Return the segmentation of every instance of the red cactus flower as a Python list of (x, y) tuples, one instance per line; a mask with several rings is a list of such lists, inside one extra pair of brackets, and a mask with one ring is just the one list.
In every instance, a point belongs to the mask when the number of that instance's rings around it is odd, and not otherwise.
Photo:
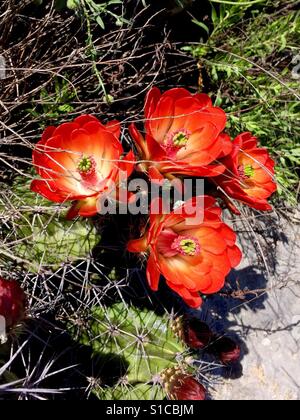
[(205, 294), (211, 294), (217, 292), (223, 287), (226, 276), (232, 268), (238, 265), (241, 259), (241, 253), (236, 244), (236, 235), (221, 219), (221, 211), (212, 197), (203, 196), (204, 206), (202, 213), (202, 222), (195, 218), (195, 224), (186, 214), (191, 214), (191, 210), (195, 205), (196, 198), (189, 200), (181, 207), (169, 214), (151, 215), (150, 220), (150, 227), (148, 231), (141, 239), (130, 241), (127, 247), (130, 252), (143, 252), (148, 251), (150, 254), (147, 265), (147, 278), (151, 288), (156, 292), (161, 274), (165, 277), (167, 284), (184, 299), (186, 303), (192, 307), (197, 307), (201, 304), (202, 300), (198, 292)]
[(15, 325), (19, 322), (24, 318), (25, 306), (25, 295), (22, 289), (19, 284), (15, 281), (10, 281), (0, 278), (0, 315), (4, 317), (7, 327), (11, 327)]
[(122, 160), (123, 149), (118, 139), (120, 134), (120, 122), (112, 121), (105, 126), (96, 118), (90, 115), (84, 115), (77, 118), (72, 123), (65, 123), (56, 128), (51, 126), (45, 130), (33, 153), (33, 161), (35, 168), (41, 179), (34, 180), (31, 185), (31, 190), (54, 202), (63, 203), (67, 201), (75, 201), (68, 213), (67, 218), (71, 219), (79, 215), (88, 217), (97, 214), (97, 202), (102, 193), (107, 192), (114, 188), (118, 183), (120, 171), (124, 171), (129, 177), (134, 167), (134, 157), (132, 151)]
[(151, 178), (160, 180), (165, 177), (172, 179), (174, 175), (206, 176), (216, 176), (225, 171), (224, 166), (217, 160), (231, 152), (232, 146), (229, 136), (220, 133), (224, 130), (226, 123), (226, 113), (219, 108), (213, 106), (209, 96), (205, 94), (193, 94), (182, 88), (172, 89), (162, 94), (158, 88), (152, 88), (147, 96), (145, 106), (145, 115), (146, 121), (145, 125), (146, 133), (145, 137), (139, 132), (133, 123), (130, 127), (130, 133), (134, 140), (141, 158), (144, 162), (140, 166), (142, 170), (147, 171)]
[[(275, 163), (270, 157), (267, 149), (257, 147), (257, 138), (253, 137), (251, 133), (242, 133), (233, 141), (233, 150), (223, 161), (227, 169), (225, 173), (219, 177), (212, 180), (219, 185), (229, 197), (233, 198), (255, 209), (264, 211), (272, 209), (271, 205), (266, 200), (276, 191), (277, 187), (274, 178), (274, 169)], [(233, 210), (239, 214), (238, 210), (233, 207)]]
[(162, 372), (161, 377), (164, 388), (166, 391), (169, 399), (174, 400), (179, 400), (183, 401), (188, 400), (206, 400), (206, 391), (205, 387), (192, 376), (189, 374), (184, 372), (178, 367), (175, 368), (170, 368)]
[(236, 362), (240, 359), (241, 351), (240, 347), (235, 341), (228, 337), (224, 336), (225, 337), (216, 338), (215, 342), (213, 343), (209, 349), (209, 351), (216, 355), (223, 364), (228, 365)]

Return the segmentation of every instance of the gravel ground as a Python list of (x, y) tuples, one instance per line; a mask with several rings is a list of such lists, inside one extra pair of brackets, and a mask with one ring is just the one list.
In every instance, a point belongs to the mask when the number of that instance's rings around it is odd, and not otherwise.
[[(253, 300), (247, 303), (233, 299), (222, 299), (218, 297), (212, 299), (213, 308), (209, 316), (215, 320), (218, 312), (219, 320), (215, 321), (215, 328), (226, 330), (239, 337), (243, 351), (243, 356), (240, 367), (224, 374), (222, 380), (215, 384), (212, 396), (215, 400), (296, 400), (300, 399), (300, 268), (300, 224), (293, 224), (278, 218), (261, 221), (261, 232), (256, 234), (256, 240), (250, 243), (244, 230), (241, 241), (247, 256), (244, 260), (243, 265), (233, 274), (232, 281), (244, 287), (248, 286), (250, 290), (267, 288), (267, 293), (258, 292), (257, 296), (253, 295)], [(292, 218), (296, 221), (300, 219), (299, 209)], [(266, 263), (268, 270), (260, 268)], [(268, 262), (273, 261), (273, 265)]]

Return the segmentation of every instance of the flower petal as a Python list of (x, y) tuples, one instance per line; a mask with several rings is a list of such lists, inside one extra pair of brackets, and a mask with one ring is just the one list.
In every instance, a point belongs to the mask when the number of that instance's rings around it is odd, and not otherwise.
[(159, 282), (160, 278), (160, 271), (158, 267), (157, 268), (157, 264), (153, 255), (150, 255), (150, 256), (147, 263), (147, 269), (146, 274), (148, 282), (150, 286), (153, 291), (157, 291), (158, 289)]
[(79, 216), (86, 217), (90, 217), (95, 216), (98, 212), (97, 205), (98, 197), (89, 197), (83, 200), (76, 201), (69, 210), (66, 216), (67, 220), (71, 220)]

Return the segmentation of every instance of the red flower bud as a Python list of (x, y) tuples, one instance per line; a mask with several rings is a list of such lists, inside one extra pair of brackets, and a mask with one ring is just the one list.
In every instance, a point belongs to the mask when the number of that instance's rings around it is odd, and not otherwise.
[(189, 347), (193, 349), (204, 349), (209, 345), (211, 341), (213, 336), (212, 332), (207, 324), (201, 321), (196, 318), (185, 319), (184, 326), (184, 340)]
[(15, 325), (19, 322), (24, 318), (25, 306), (25, 295), (22, 289), (19, 284), (15, 281), (10, 281), (0, 278), (0, 315), (4, 317), (6, 323), (6, 327), (11, 327)]
[(189, 374), (184, 372), (178, 367), (165, 370), (161, 375), (162, 380), (163, 384), (168, 396), (172, 400), (205, 400), (206, 396), (206, 390), (202, 384), (197, 381), (194, 377)]
[(178, 336), (191, 348), (195, 350), (199, 349), (203, 349), (209, 346), (213, 338), (213, 334), (208, 325), (195, 317), (190, 317), (186, 316), (175, 319), (173, 325), (173, 329)]
[(240, 355), (241, 351), (240, 347), (235, 341), (228, 337), (223, 337), (216, 339), (215, 343), (211, 346), (211, 352), (213, 352), (220, 360), (223, 364), (228, 365), (238, 361), (240, 359)]

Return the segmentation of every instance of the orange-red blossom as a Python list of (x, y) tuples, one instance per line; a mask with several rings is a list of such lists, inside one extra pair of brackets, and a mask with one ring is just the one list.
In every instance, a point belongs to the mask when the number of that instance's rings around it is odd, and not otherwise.
[(50, 126), (44, 132), (42, 138), (37, 144), (33, 152), (33, 162), (36, 170), (40, 177), (32, 182), (31, 189), (53, 202), (62, 203), (69, 201), (74, 201), (68, 213), (67, 218), (71, 219), (79, 215), (89, 217), (97, 214), (97, 203), (102, 194), (106, 194), (118, 185), (121, 170), (129, 176), (134, 168), (134, 154), (130, 151), (122, 161), (123, 149), (119, 140), (120, 132), (120, 122), (112, 121), (104, 126), (98, 119), (90, 115), (82, 115), (71, 122), (62, 124), (58, 128)]
[(190, 200), (169, 214), (150, 215), (150, 224), (149, 228), (143, 237), (129, 242), (127, 248), (131, 252), (139, 253), (148, 252), (149, 256), (147, 266), (147, 279), (152, 290), (157, 291), (161, 274), (165, 277), (168, 286), (180, 295), (189, 306), (198, 307), (202, 301), (199, 292), (203, 294), (211, 294), (217, 292), (224, 286), (225, 278), (233, 268), (241, 262), (241, 252), (236, 245), (236, 235), (232, 229), (221, 221), (221, 210), (216, 204), (215, 199), (205, 195), (202, 213), (202, 223), (196, 217), (193, 225), (191, 211), (195, 203), (195, 199)]
[(184, 88), (171, 89), (162, 94), (158, 88), (154, 87), (148, 93), (145, 104), (145, 135), (139, 132), (135, 124), (130, 125), (130, 132), (138, 151), (141, 160), (140, 169), (147, 172), (151, 179), (160, 180), (164, 178), (172, 179), (178, 175), (207, 177), (219, 175), (224, 172), (225, 166), (218, 160), (231, 152), (232, 146), (229, 136), (223, 133), (226, 123), (226, 114), (222, 109), (213, 106), (211, 99), (205, 94), (192, 94)]
[[(233, 143), (233, 148), (230, 154), (223, 159), (223, 162), (226, 167), (225, 173), (220, 176), (213, 179), (216, 184), (219, 185), (226, 195), (239, 201), (255, 209), (263, 211), (271, 210), (272, 206), (267, 201), (270, 196), (278, 189), (274, 177), (274, 169), (275, 163), (265, 148), (258, 147), (256, 138), (251, 133), (245, 132), (236, 137)], [(230, 207), (235, 210), (234, 206)]]

